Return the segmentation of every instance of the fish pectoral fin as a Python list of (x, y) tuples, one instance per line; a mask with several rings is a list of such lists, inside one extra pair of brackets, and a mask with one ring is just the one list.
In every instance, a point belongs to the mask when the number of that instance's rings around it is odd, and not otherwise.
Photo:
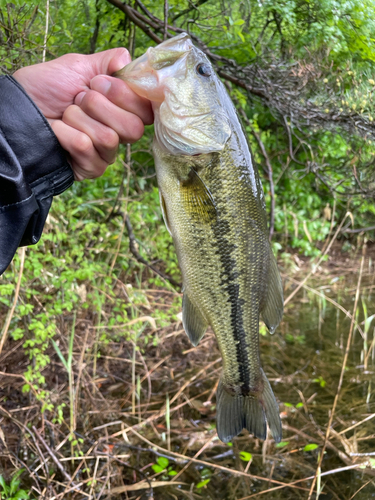
[(217, 393), (217, 429), (218, 437), (224, 442), (229, 442), (245, 428), (256, 437), (264, 440), (267, 435), (267, 422), (274, 439), (276, 443), (280, 442), (282, 437), (282, 427), (279, 412), (279, 407), (267, 378), (262, 369), (262, 375), (263, 389), (259, 394), (241, 395), (234, 395), (229, 392), (221, 380), (220, 380)]
[(261, 312), (263, 320), (271, 334), (275, 331), (281, 320), (283, 313), (283, 291), (281, 279), (275, 257), (270, 249), (271, 254), (268, 287), (267, 294), (264, 306)]
[(202, 180), (197, 172), (192, 168), (191, 168), (187, 179), (180, 181), (181, 193), (185, 211), (191, 216), (199, 221), (210, 222), (217, 218), (217, 212), (213, 198), (208, 188)]
[(183, 296), (182, 307), (182, 318), (184, 329), (190, 340), (193, 345), (197, 346), (199, 342), (204, 335), (207, 329), (208, 325), (202, 314), (199, 310), (190, 300), (186, 292), (185, 292)]
[(169, 233), (172, 235), (169, 224), (168, 215), (167, 209), (164, 197), (160, 189), (159, 190), (159, 196), (161, 209), (164, 221), (164, 222)]

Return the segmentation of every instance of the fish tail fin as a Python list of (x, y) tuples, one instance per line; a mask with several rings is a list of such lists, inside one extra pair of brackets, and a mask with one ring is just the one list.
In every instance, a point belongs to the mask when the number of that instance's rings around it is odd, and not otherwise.
[(256, 437), (261, 439), (265, 439), (267, 434), (267, 422), (271, 431), (273, 438), (276, 443), (280, 442), (282, 437), (282, 429), (278, 405), (269, 382), (262, 369), (263, 387), (263, 391), (257, 395), (233, 395), (228, 392), (221, 380), (218, 387), (217, 398), (217, 430), (219, 438), (224, 442), (228, 442), (245, 428)]

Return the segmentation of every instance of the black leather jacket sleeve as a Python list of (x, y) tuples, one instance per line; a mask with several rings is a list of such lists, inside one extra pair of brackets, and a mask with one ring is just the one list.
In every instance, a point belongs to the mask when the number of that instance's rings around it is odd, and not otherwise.
[(74, 177), (65, 152), (60, 145), (55, 135), (44, 116), (16, 80), (9, 76), (0, 76), (0, 275), (5, 271), (19, 246), (31, 245), (37, 243), (41, 236), (46, 218), (51, 205), (53, 196), (58, 195), (72, 185)]

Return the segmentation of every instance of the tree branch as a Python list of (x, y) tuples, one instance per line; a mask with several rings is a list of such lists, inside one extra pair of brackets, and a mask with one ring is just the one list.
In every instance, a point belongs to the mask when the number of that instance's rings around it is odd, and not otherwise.
[[(331, 105), (330, 109), (325, 108), (325, 104), (317, 105), (309, 97), (309, 91), (315, 92), (317, 77), (321, 77), (322, 71), (317, 67), (311, 66), (310, 70), (299, 71), (298, 63), (290, 63), (261, 60), (261, 64), (256, 62), (246, 66), (242, 66), (232, 59), (215, 54), (201, 39), (194, 34), (190, 34), (193, 41), (211, 60), (219, 76), (247, 90), (251, 94), (266, 102), (266, 106), (276, 111), (280, 117), (289, 117), (290, 121), (301, 126), (340, 127), (349, 133), (375, 139), (375, 122), (371, 122), (364, 116), (355, 111), (343, 111)], [(161, 43), (162, 39), (154, 31), (163, 32), (164, 28), (164, 21), (156, 17), (144, 6), (140, 0), (135, 0), (144, 13), (144, 16), (128, 5), (118, 0), (106, 0), (110, 3), (124, 12), (134, 24), (144, 31), (154, 42)], [(186, 32), (184, 29), (168, 25), (167, 30), (176, 33)], [(169, 32), (168, 37), (172, 36)]]

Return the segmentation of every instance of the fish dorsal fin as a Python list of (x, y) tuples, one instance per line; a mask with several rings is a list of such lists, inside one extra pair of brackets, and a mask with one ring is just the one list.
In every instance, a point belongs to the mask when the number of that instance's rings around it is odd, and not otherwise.
[(204, 222), (210, 222), (216, 219), (217, 214), (215, 204), (211, 193), (194, 168), (191, 168), (187, 179), (180, 181), (181, 194), (185, 210), (191, 217)]
[(182, 314), (183, 325), (186, 332), (191, 342), (195, 346), (197, 346), (199, 342), (204, 335), (208, 326), (208, 324), (199, 310), (190, 300), (186, 292), (185, 292), (183, 296), (182, 309), (183, 309)]
[(262, 312), (262, 318), (268, 329), (271, 334), (275, 331), (281, 320), (283, 313), (283, 292), (281, 279), (276, 260), (270, 248), (270, 264), (268, 286), (266, 300)]

